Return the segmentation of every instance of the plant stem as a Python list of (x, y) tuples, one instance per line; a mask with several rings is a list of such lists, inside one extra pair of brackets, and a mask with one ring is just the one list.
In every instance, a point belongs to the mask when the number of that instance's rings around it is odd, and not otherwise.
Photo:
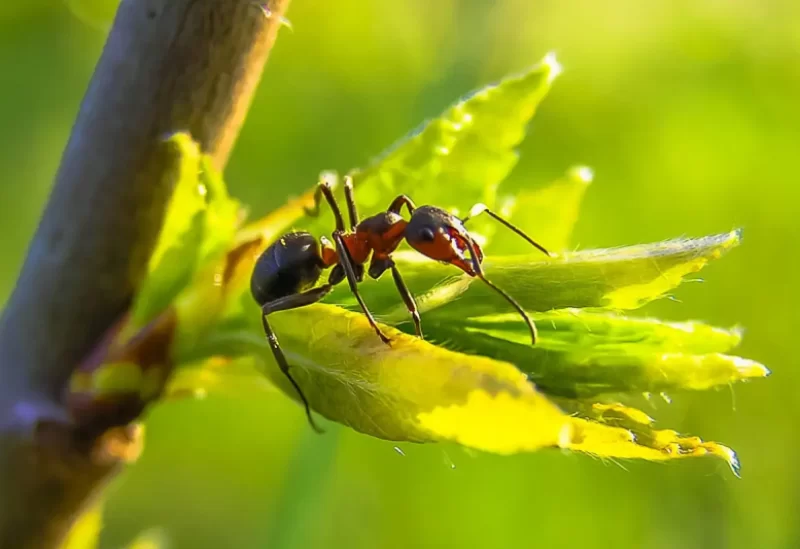
[(60, 401), (71, 372), (129, 305), (144, 277), (172, 189), (169, 175), (172, 159), (160, 140), (174, 131), (188, 131), (221, 170), (225, 165), (252, 98), (289, 0), (271, 0), (267, 10), (248, 0), (123, 0), (81, 107), (55, 179), (54, 186), (13, 293), (0, 322), (0, 548), (56, 548), (77, 514), (120, 463), (96, 463), (89, 454), (93, 441), (79, 440)]

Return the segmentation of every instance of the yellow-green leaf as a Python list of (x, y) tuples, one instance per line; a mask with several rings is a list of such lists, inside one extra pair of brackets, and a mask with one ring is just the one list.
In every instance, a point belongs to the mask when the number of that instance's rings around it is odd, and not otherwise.
[(711, 456), (725, 461), (735, 475), (739, 476), (740, 464), (735, 452), (727, 446), (714, 442), (706, 442), (695, 436), (683, 436), (673, 430), (658, 430), (649, 425), (641, 424), (625, 427), (621, 427), (573, 416), (571, 421), (572, 439), (562, 447), (600, 457), (660, 461), (690, 457), (700, 457)]
[[(485, 263), (486, 276), (514, 297), (528, 311), (547, 311), (553, 309), (599, 307), (614, 309), (633, 309), (660, 297), (680, 284), (686, 276), (698, 271), (740, 243), (742, 234), (738, 231), (693, 239), (682, 239), (610, 249), (590, 250), (566, 253), (552, 259), (538, 253), (521, 256), (492, 256), (490, 246)], [(507, 304), (478, 279), (458, 274), (457, 269), (411, 254), (398, 254), (398, 266), (417, 299), (419, 310), (461, 318), (495, 313), (509, 308)], [(389, 323), (400, 322), (409, 317), (389, 276), (377, 283), (369, 281), (362, 284), (362, 293), (373, 310)], [(356, 304), (344, 285), (331, 294), (329, 302), (351, 306)]]
[[(514, 149), (524, 138), (527, 126), (562, 68), (551, 53), (538, 64), (526, 71), (474, 92), (452, 106), (438, 117), (426, 123), (393, 146), (364, 169), (354, 172), (355, 195), (361, 211), (373, 213), (386, 209), (393, 197), (399, 194), (409, 194), (418, 205), (430, 204), (464, 213), (477, 201), (493, 206), (497, 188), (517, 163), (518, 156)], [(333, 227), (330, 215), (326, 214), (319, 222), (302, 224), (316, 234), (328, 234)], [(481, 232), (492, 233), (494, 226), (479, 219), (474, 226), (489, 229)]]
[[(502, 454), (556, 447), (610, 457), (637, 457), (647, 459), (663, 459), (705, 454), (697, 448), (725, 448), (693, 437), (666, 436), (667, 431), (646, 430), (642, 425), (620, 426), (589, 417), (579, 418), (565, 412), (527, 380), (524, 374), (507, 362), (450, 351), (386, 327), (392, 340), (391, 347), (381, 342), (362, 315), (321, 304), (272, 315), (271, 322), (293, 367), (291, 372), (318, 413), (361, 432), (389, 440), (418, 442), (453, 441), (472, 448)], [(274, 363), (266, 341), (261, 335), (257, 307), (242, 302), (243, 315), (233, 315), (208, 337), (206, 345), (226, 354), (261, 357), (268, 377), (288, 395), (297, 399), (296, 393)], [(195, 369), (193, 382), (213, 388), (221, 379), (214, 375), (201, 379)], [(639, 432), (651, 433), (652, 440), (636, 438)], [(730, 458), (720, 450), (707, 454)]]
[(767, 376), (769, 371), (757, 362), (725, 354), (739, 344), (742, 333), (737, 329), (728, 330), (709, 326), (700, 322), (668, 323), (651, 319), (632, 318), (609, 313), (596, 313), (583, 310), (559, 310), (532, 315), (539, 329), (539, 339), (535, 347), (531, 347), (529, 332), (516, 314), (492, 315), (470, 319), (434, 321), (429, 324), (428, 337), (435, 341), (448, 342), (449, 347), (463, 352), (496, 358), (514, 363), (546, 394), (584, 398), (613, 393), (660, 392), (678, 390), (702, 390)]
[(103, 498), (98, 498), (92, 505), (85, 509), (73, 523), (66, 538), (61, 545), (59, 549), (94, 549), (99, 546), (99, 540), (103, 522), (103, 510), (104, 502)]
[(167, 308), (175, 297), (190, 283), (197, 273), (209, 260), (229, 248), (241, 218), (239, 203), (230, 198), (222, 180), (188, 134), (178, 132), (165, 140), (164, 146), (173, 161), (173, 169), (166, 175), (175, 181), (173, 195), (169, 203), (158, 242), (150, 260), (150, 273), (138, 292), (130, 324), (136, 328), (141, 327)]
[(102, 30), (108, 30), (112, 22), (120, 0), (65, 0), (68, 7), (76, 17), (95, 28)]
[[(572, 168), (561, 178), (543, 187), (530, 190), (523, 189), (514, 196), (508, 198), (501, 212), (509, 221), (551, 252), (561, 252), (569, 247), (573, 229), (577, 221), (582, 200), (593, 178), (593, 170), (584, 166), (577, 166)], [(510, 231), (502, 229), (496, 232), (491, 240), (491, 249), (493, 253), (500, 251), (505, 254), (527, 254), (531, 252), (530, 245)]]

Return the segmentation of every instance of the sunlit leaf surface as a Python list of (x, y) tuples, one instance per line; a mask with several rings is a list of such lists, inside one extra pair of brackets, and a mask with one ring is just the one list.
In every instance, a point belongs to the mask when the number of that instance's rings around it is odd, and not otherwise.
[(101, 497), (96, 502), (82, 512), (72, 525), (67, 536), (60, 546), (60, 549), (96, 549), (99, 545), (100, 534), (103, 524), (103, 501)]
[(65, 0), (66, 5), (75, 16), (85, 23), (99, 30), (108, 30), (110, 27), (119, 4), (121, 0)]
[[(589, 250), (563, 254), (551, 260), (540, 253), (517, 256), (488, 256), (484, 264), (487, 277), (510, 293), (528, 310), (537, 311), (574, 307), (602, 307), (614, 309), (634, 309), (662, 296), (680, 284), (686, 276), (700, 270), (711, 260), (717, 258), (740, 243), (740, 233), (736, 231), (697, 239), (683, 239), (604, 250)], [(430, 311), (446, 305), (441, 312), (450, 311), (459, 317), (492, 313), (502, 309), (503, 300), (479, 280), (460, 274), (454, 267), (438, 264), (424, 257), (403, 255), (398, 265), (409, 285), (422, 293), (417, 301), (421, 311)], [(377, 284), (368, 282), (363, 285), (363, 293), (377, 313), (387, 313), (389, 320), (399, 319), (405, 312), (389, 279)], [(336, 303), (355, 304), (346, 287), (340, 287), (330, 298)], [(486, 253), (491, 253), (491, 244)]]
[[(514, 196), (502, 202), (500, 212), (511, 222), (551, 252), (561, 252), (569, 247), (572, 231), (578, 219), (582, 200), (593, 179), (593, 172), (589, 167), (577, 166), (568, 170), (563, 177), (541, 188), (524, 189)], [(504, 253), (525, 254), (531, 251), (530, 245), (509, 231), (498, 230), (492, 238), (492, 247), (501, 249)]]
[[(494, 206), (497, 188), (517, 163), (518, 157), (515, 148), (525, 136), (526, 127), (561, 70), (554, 56), (548, 55), (541, 63), (522, 73), (508, 78), (499, 83), (474, 92), (456, 103), (435, 119), (428, 121), (394, 145), (365, 168), (354, 172), (358, 206), (365, 212), (374, 212), (386, 208), (394, 197), (400, 194), (409, 194), (417, 205), (432, 204), (449, 210), (456, 209), (465, 214), (467, 209), (479, 201)], [(331, 216), (327, 215), (311, 226), (316, 232), (327, 233), (332, 226)], [(484, 220), (477, 220), (475, 226), (486, 232), (492, 232), (493, 225)]]

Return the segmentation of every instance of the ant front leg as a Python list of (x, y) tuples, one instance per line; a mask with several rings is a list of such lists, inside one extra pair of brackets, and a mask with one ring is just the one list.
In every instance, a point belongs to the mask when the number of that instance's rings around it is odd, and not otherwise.
[[(314, 195), (314, 206), (310, 208), (308, 207), (304, 208), (304, 212), (311, 217), (318, 217), (320, 210), (320, 206), (323, 196), (333, 212), (335, 221), (336, 231), (344, 231), (345, 227), (343, 217), (337, 201), (333, 193), (333, 185), (323, 176), (320, 180)], [(351, 216), (355, 213), (351, 210)]]
[(394, 282), (411, 316), (414, 323), (416, 335), (421, 339), (424, 339), (421, 328), (421, 321), (417, 305), (413, 296), (406, 285), (399, 271), (393, 261), (392, 262), (391, 269)]
[(345, 199), (348, 210), (349, 218), (351, 226), (349, 230), (354, 231), (359, 222), (359, 217), (357, 212), (357, 208), (354, 195), (353, 179), (351, 175), (348, 174), (344, 179), (344, 189)]
[(397, 289), (407, 308), (413, 320), (416, 334), (419, 338), (423, 338), (421, 327), (421, 322), (418, 308), (414, 298), (403, 279), (393, 260), (389, 257), (383, 258), (373, 258), (369, 270), (370, 277), (377, 280), (387, 270), (391, 269), (393, 279)]
[(266, 317), (273, 312), (295, 309), (312, 304), (321, 300), (334, 288), (328, 284), (305, 292), (282, 297), (262, 305), (262, 325), (272, 352), (281, 372), (287, 377), (299, 396), (304, 407), (310, 425), (318, 433), (324, 432), (314, 421), (309, 404), (303, 392), (290, 373), (290, 367), (281, 348), (277, 338)]
[(367, 319), (379, 337), (384, 343), (389, 344), (390, 340), (381, 330), (362, 298), (358, 289), (358, 277), (354, 268), (352, 260), (342, 237), (341, 232), (337, 231), (332, 234), (334, 239), (339, 260), (339, 264), (343, 269), (351, 290)]
[(407, 195), (401, 195), (396, 197), (390, 205), (387, 211), (394, 213), (399, 214), (401, 210), (403, 205), (405, 205), (409, 213), (409, 215), (413, 215), (416, 208), (414, 203)]

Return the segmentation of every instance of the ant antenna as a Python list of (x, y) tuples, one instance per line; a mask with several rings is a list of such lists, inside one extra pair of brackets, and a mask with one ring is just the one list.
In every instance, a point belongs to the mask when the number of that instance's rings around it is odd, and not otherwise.
[(527, 313), (516, 300), (503, 290), (486, 278), (481, 264), (479, 259), (480, 255), (479, 249), (476, 243), (470, 239), (469, 242), (471, 259), (476, 276), (496, 292), (502, 296), (507, 302), (513, 306), (522, 317), (529, 329), (531, 337), (532, 345), (535, 345), (538, 337), (538, 333), (534, 323)]
[(470, 215), (461, 220), (463, 225), (470, 219), (483, 213), (487, 214), (514, 232), (542, 252), (550, 257), (554, 257), (554, 254), (552, 254), (541, 245), (528, 236), (523, 231), (489, 209), (485, 204), (479, 203), (474, 206), (470, 211)]
[(523, 318), (529, 329), (533, 346), (535, 345), (538, 337), (538, 332), (535, 325), (528, 315), (517, 301), (503, 290), (487, 279), (483, 273), (479, 273), (477, 276), (485, 283), (503, 297), (506, 301), (512, 305)]

